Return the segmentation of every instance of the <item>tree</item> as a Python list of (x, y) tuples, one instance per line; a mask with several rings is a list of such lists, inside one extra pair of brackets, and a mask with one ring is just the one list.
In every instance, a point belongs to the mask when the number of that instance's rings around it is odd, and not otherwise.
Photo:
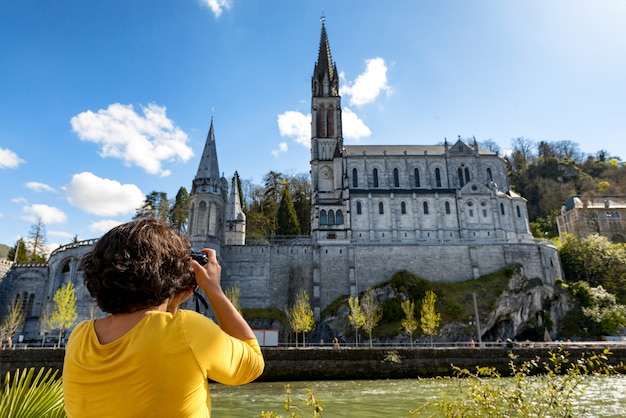
[(43, 223), (41, 218), (37, 218), (37, 223), (32, 225), (29, 234), (29, 243), (31, 248), (30, 261), (39, 262), (46, 261), (46, 255), (47, 251), (46, 242), (46, 229)]
[(173, 206), (171, 208), (169, 216), (170, 222), (171, 227), (180, 234), (184, 234), (186, 231), (188, 217), (189, 203), (189, 195), (185, 187), (180, 187), (176, 195)]
[(228, 299), (235, 308), (240, 314), (242, 314), (242, 310), (239, 303), (240, 295), (241, 292), (239, 287), (235, 285), (234, 285), (225, 290), (225, 294)]
[(372, 332), (382, 318), (383, 312), (377, 301), (375, 293), (373, 289), (369, 289), (365, 294), (361, 302), (361, 308), (364, 316), (363, 329), (369, 334), (369, 339), (370, 347), (372, 347)]
[(435, 305), (437, 297), (434, 291), (427, 290), (425, 296), (422, 300), (421, 315), (420, 322), (421, 320), (421, 328), (425, 335), (430, 336), (431, 347), (432, 345), (432, 337), (437, 334), (439, 328), (441, 315), (435, 309)]
[(355, 344), (358, 348), (359, 338), (359, 329), (364, 326), (365, 320), (365, 315), (364, 315), (360, 305), (358, 296), (350, 297), (348, 303), (349, 303), (350, 311), (351, 312), (348, 317), (351, 324), (354, 326), (356, 335), (355, 340)]
[(152, 191), (151, 193), (147, 195), (141, 208), (137, 208), (134, 218), (135, 219), (146, 217), (151, 217), (165, 221), (168, 220), (170, 209), (170, 202), (165, 192)]
[(280, 204), (277, 211), (276, 220), (276, 235), (285, 235), (290, 236), (300, 234), (300, 228), (299, 223), (292, 200), (288, 188), (283, 188)]
[(7, 314), (0, 327), (0, 346), (5, 337), (8, 341), (8, 345), (10, 349), (12, 346), (12, 340), (15, 333), (24, 322), (24, 308), (26, 300), (22, 301), (19, 294), (15, 298), (12, 304), (8, 306)]
[(14, 247), (9, 250), (7, 255), (7, 259), (14, 262), (28, 262), (28, 253), (26, 245), (23, 239), (21, 237), (16, 243)]
[(413, 345), (413, 332), (417, 329), (418, 325), (417, 320), (415, 317), (415, 305), (413, 301), (409, 299), (401, 301), (401, 307), (405, 314), (405, 318), (401, 321), (401, 325), (406, 332), (409, 336), (411, 348)]
[(287, 311), (291, 328), (296, 334), (296, 347), (298, 344), (298, 335), (301, 331), (303, 334), (303, 347), (305, 344), (305, 337), (306, 333), (312, 330), (315, 324), (314, 313), (309, 303), (309, 297), (306, 291), (302, 290), (297, 294), (295, 303)]
[(58, 329), (59, 331), (58, 345), (60, 348), (63, 332), (71, 327), (76, 323), (77, 317), (76, 307), (75, 288), (72, 282), (68, 282), (65, 286), (60, 287), (55, 293), (54, 298), (54, 309), (48, 320), (48, 326), (52, 329)]

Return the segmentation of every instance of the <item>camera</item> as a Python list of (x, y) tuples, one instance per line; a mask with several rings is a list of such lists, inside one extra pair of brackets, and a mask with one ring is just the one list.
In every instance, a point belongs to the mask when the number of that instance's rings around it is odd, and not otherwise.
[(191, 258), (196, 261), (201, 265), (203, 266), (207, 264), (208, 262), (208, 258), (206, 254), (202, 252), (191, 249)]

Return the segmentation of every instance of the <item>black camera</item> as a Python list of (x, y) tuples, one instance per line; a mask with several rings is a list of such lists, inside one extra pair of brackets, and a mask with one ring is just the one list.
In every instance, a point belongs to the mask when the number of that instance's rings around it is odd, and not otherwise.
[(202, 252), (192, 249), (191, 252), (191, 258), (196, 261), (201, 265), (203, 266), (207, 264), (208, 262), (208, 258), (206, 254)]

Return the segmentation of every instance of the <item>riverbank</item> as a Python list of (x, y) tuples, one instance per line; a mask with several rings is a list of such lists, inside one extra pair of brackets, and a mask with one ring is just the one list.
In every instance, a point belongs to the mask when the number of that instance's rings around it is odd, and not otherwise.
[[(267, 382), (282, 381), (340, 380), (424, 378), (440, 376), (449, 376), (453, 374), (452, 365), (473, 370), (477, 366), (487, 366), (494, 367), (502, 374), (506, 376), (510, 371), (511, 354), (515, 356), (515, 364), (538, 358), (547, 362), (550, 351), (557, 351), (559, 346), (543, 347), (502, 347), (470, 348), (471, 347), (431, 348), (386, 347), (382, 348), (270, 348), (266, 347), (262, 348), (266, 363), (265, 371), (258, 380)], [(9, 371), (24, 368), (50, 367), (62, 371), (64, 349), (27, 348), (29, 349), (8, 349), (0, 350), (0, 375), (4, 376)], [(613, 354), (609, 356), (609, 364), (626, 363), (626, 344), (609, 345), (604, 343), (593, 345), (565, 345), (561, 348), (568, 352), (573, 360), (594, 352), (599, 354), (608, 346)]]

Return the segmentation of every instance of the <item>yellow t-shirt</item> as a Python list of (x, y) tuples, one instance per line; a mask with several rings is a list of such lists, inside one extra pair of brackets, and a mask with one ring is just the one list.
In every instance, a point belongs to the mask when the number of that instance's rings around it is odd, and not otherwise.
[(264, 362), (257, 339), (242, 341), (225, 334), (212, 320), (192, 311), (179, 310), (175, 315), (165, 312), (150, 312), (124, 336), (108, 344), (100, 345), (91, 320), (79, 323), (71, 334), (66, 349), (63, 372), (63, 389), (68, 417), (210, 417), (211, 404), (208, 379), (229, 385), (239, 385), (253, 381), (263, 372)]

